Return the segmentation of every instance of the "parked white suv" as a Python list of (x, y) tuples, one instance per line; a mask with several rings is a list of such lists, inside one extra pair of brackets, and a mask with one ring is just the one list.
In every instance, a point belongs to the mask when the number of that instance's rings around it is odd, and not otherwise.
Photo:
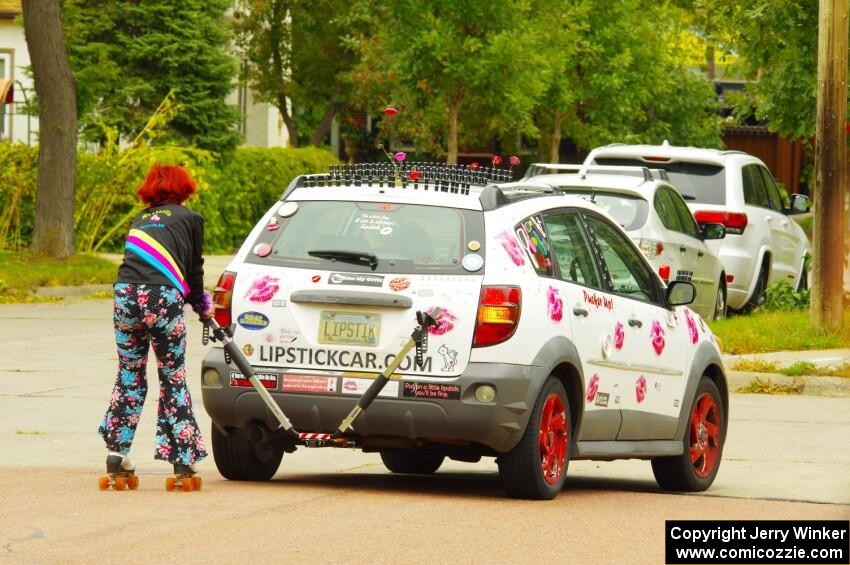
[(763, 162), (744, 152), (671, 146), (665, 143), (661, 145), (631, 145), (615, 144), (594, 149), (585, 160), (586, 165), (646, 166), (666, 170), (672, 184), (684, 197), (698, 222), (716, 222), (725, 224), (727, 236), (723, 239), (709, 244), (718, 255), (725, 266), (729, 307), (736, 310), (749, 309), (763, 303), (766, 286), (777, 281), (786, 281), (796, 289), (807, 288), (808, 282), (805, 266), (810, 244), (803, 230), (789, 215), (806, 211), (808, 199), (802, 195), (793, 195), (789, 206), (785, 203), (775, 180)]
[[(692, 283), (672, 282), (666, 290), (636, 245), (613, 219), (587, 200), (538, 186), (497, 186), (490, 180), (508, 180), (505, 171), (467, 171), (464, 167), (403, 164), (397, 172), (387, 164), (341, 165), (328, 174), (297, 177), (257, 224), (218, 283), (214, 299), (218, 324), (232, 328), (234, 341), (256, 369), (262, 383), (301, 434), (333, 432), (376, 376), (391, 363), (417, 324), (416, 312), (438, 313), (425, 350), (405, 358), (391, 380), (346, 436), (344, 443), (378, 453), (392, 472), (434, 473), (446, 457), (470, 462), (496, 456), (504, 488), (515, 497), (552, 499), (563, 487), (569, 459), (650, 459), (659, 485), (672, 490), (704, 490), (712, 483), (720, 463), (728, 415), (728, 392), (719, 346), (707, 325), (685, 305), (695, 297)], [(276, 420), (222, 349), (213, 347), (202, 365), (203, 403), (213, 422), (212, 447), (218, 470), (229, 480), (267, 480), (276, 473), (284, 451), (294, 447), (275, 434)]]
[(696, 288), (696, 299), (690, 307), (708, 320), (723, 318), (726, 314), (726, 284), (724, 266), (706, 243), (725, 237), (725, 227), (718, 223), (706, 223), (699, 227), (682, 196), (666, 180), (664, 171), (652, 171), (646, 167), (619, 167), (551, 164), (537, 163), (529, 168), (523, 183), (550, 186), (566, 193), (584, 196), (610, 214), (626, 231), (637, 244), (665, 284), (675, 280), (691, 281)]

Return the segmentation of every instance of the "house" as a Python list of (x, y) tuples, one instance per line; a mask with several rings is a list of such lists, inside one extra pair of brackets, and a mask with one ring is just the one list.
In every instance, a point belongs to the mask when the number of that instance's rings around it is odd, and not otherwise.
[[(31, 79), (25, 70), (30, 64), (23, 26), (19, 17), (21, 13), (21, 0), (0, 0), (0, 140), (30, 144), (37, 144), (38, 118), (24, 113), (27, 94), (34, 91)], [(254, 100), (253, 93), (244, 85), (240, 85), (227, 97), (226, 103), (239, 107), (241, 118), (239, 127), (245, 146), (262, 147), (287, 146), (288, 134), (276, 106)]]

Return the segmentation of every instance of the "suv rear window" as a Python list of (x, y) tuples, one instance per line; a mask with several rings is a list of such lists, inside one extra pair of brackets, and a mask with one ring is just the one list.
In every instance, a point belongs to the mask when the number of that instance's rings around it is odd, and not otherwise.
[[(469, 240), (483, 241), (483, 213), (474, 211), (442, 207), (389, 203), (339, 201), (302, 201), (295, 214), (280, 221), (281, 226), (272, 242), (272, 252), (268, 259), (282, 266), (360, 272), (393, 273), (436, 273), (470, 274), (461, 267), (461, 260)], [(373, 254), (379, 259), (375, 270), (366, 265), (311, 256), (309, 252), (342, 251)], [(483, 255), (483, 246), (479, 253)]]
[(558, 187), (563, 191), (580, 196), (594, 203), (606, 212), (627, 231), (639, 229), (643, 227), (648, 217), (648, 203), (644, 199), (634, 195), (577, 189), (573, 189), (569, 187)]
[(725, 183), (725, 170), (723, 166), (709, 164), (685, 162), (675, 162), (667, 163), (655, 162), (649, 163), (635, 158), (616, 158), (598, 157), (593, 160), (597, 165), (620, 166), (633, 166), (648, 167), (652, 169), (663, 169), (667, 172), (670, 182), (687, 201), (708, 204), (725, 205), (726, 188)]

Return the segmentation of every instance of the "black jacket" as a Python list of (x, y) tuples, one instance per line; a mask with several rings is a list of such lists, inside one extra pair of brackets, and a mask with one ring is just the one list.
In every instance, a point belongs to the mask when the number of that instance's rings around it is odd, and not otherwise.
[(166, 204), (147, 208), (134, 218), (127, 238), (123, 263), (119, 268), (117, 282), (173, 286), (182, 292), (187, 303), (195, 306), (201, 303), (203, 295), (203, 261), (202, 252), (204, 228), (204, 220), (199, 214), (179, 204)]

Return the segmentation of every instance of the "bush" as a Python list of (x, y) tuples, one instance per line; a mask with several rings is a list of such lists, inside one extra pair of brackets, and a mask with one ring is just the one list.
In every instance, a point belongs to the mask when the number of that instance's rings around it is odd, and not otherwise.
[(787, 281), (778, 281), (768, 286), (765, 292), (765, 303), (759, 308), (768, 311), (784, 311), (799, 310), (808, 308), (810, 301), (810, 292), (807, 288), (797, 292)]

